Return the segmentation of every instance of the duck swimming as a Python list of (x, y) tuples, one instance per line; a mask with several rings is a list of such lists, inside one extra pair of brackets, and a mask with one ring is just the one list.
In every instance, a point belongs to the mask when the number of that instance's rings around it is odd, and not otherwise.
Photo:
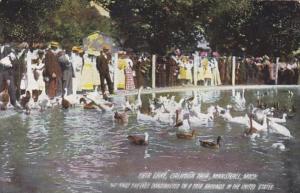
[(284, 126), (277, 123), (273, 121), (268, 118), (267, 121), (268, 128), (271, 132), (275, 133), (280, 134), (286, 137), (291, 138), (292, 136), (289, 130)]
[(132, 144), (139, 145), (148, 145), (149, 143), (149, 135), (146, 131), (144, 134), (144, 136), (136, 135), (128, 135), (127, 138)]
[(207, 148), (217, 149), (220, 148), (220, 142), (222, 138), (220, 137), (222, 136), (218, 136), (217, 138), (217, 142), (214, 142), (210, 140), (199, 140), (201, 146)]
[(283, 113), (282, 118), (270, 117), (268, 117), (269, 120), (277, 123), (286, 123), (286, 121), (287, 113)]
[(193, 130), (190, 132), (180, 132), (176, 133), (176, 137), (179, 139), (192, 139), (196, 136), (196, 132), (197, 131)]
[(121, 123), (127, 123), (128, 121), (128, 115), (126, 111), (122, 112), (123, 113), (116, 111), (114, 115), (114, 118), (116, 122)]
[(85, 98), (80, 98), (80, 104), (83, 103), (84, 104), (83, 107), (85, 109), (91, 110), (94, 109), (98, 109), (99, 107), (95, 104), (96, 103), (92, 101), (88, 102), (87, 101)]
[(253, 117), (254, 117), (252, 113), (249, 117), (250, 118), (249, 122), (250, 120), (250, 127), (244, 132), (244, 136), (252, 136), (256, 135), (257, 132), (258, 134), (258, 128), (257, 130), (254, 126), (253, 128)]

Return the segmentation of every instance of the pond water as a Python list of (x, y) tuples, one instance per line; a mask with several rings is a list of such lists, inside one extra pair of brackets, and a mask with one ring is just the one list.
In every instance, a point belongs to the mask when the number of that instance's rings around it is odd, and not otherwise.
[[(9, 111), (0, 112), (0, 193), (37, 193), (44, 192), (51, 193), (116, 192), (126, 192), (131, 193), (152, 192), (252, 192), (292, 193), (300, 191), (300, 140), (300, 118), (299, 114), (287, 121), (286, 125), (294, 138), (290, 139), (274, 134), (264, 134), (260, 138), (253, 140), (242, 136), (245, 127), (228, 123), (218, 117), (209, 125), (200, 128), (196, 128), (198, 135), (194, 140), (179, 140), (171, 126), (165, 124), (137, 122), (135, 113), (130, 114), (128, 125), (124, 126), (113, 123), (113, 113), (103, 113), (96, 111), (88, 111), (78, 107), (70, 110), (63, 110), (59, 108), (51, 109), (44, 112), (33, 112), (30, 116)], [(206, 112), (207, 107), (212, 104), (223, 106), (230, 104), (231, 91), (214, 91), (201, 91), (203, 98), (202, 111)], [(266, 89), (258, 91), (263, 95), (263, 99), (269, 102), (278, 101), (282, 104), (287, 104), (288, 89)], [(128, 143), (126, 136), (132, 133), (144, 133), (146, 130), (150, 136), (149, 146), (135, 146)], [(207, 149), (199, 146), (198, 139), (215, 139), (219, 134), (223, 139), (221, 148), (217, 150)], [(258, 90), (246, 90), (245, 96), (247, 103), (255, 103)], [(290, 88), (295, 94), (292, 99), (296, 108), (300, 106), (300, 93), (298, 89)], [(183, 97), (192, 95), (192, 91), (187, 92), (173, 93), (168, 95), (175, 95), (177, 101)], [(125, 97), (116, 97), (112, 99), (117, 105), (120, 110)], [(274, 149), (271, 145), (278, 142), (285, 145), (285, 150)], [(152, 95), (142, 95), (145, 104)], [(233, 112), (233, 116), (244, 115), (246, 111), (241, 112)], [(135, 100), (135, 96), (131, 96), (129, 100)], [(167, 95), (167, 92), (155, 96)]]

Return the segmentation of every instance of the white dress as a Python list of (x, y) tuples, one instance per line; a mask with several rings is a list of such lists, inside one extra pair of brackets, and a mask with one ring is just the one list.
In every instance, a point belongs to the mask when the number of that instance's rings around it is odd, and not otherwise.
[(83, 61), (82, 59), (78, 54), (72, 53), (71, 58), (71, 60), (75, 74), (75, 76), (72, 80), (73, 90), (73, 94), (75, 94), (78, 92), (76, 91), (81, 91), (81, 84), (80, 86), (81, 79), (81, 75), (83, 63)]
[(32, 64), (32, 69), (34, 73), (35, 70), (38, 75), (38, 79), (36, 81), (38, 89), (36, 90), (39, 90), (44, 91), (45, 89), (45, 84), (43, 76), (43, 72), (45, 65), (43, 61), (43, 58), (38, 58), (37, 60), (37, 64)]
[(81, 89), (86, 90), (94, 90), (94, 86), (96, 86), (100, 85), (100, 76), (97, 70), (96, 65), (96, 57), (94, 56), (89, 56), (85, 55), (84, 60), (84, 65), (82, 70), (82, 74), (80, 82), (81, 82)]
[(215, 86), (220, 85), (221, 85), (220, 73), (219, 72), (218, 63), (216, 59), (214, 57), (211, 62), (212, 70), (213, 77), (212, 84), (213, 85), (217, 85)]

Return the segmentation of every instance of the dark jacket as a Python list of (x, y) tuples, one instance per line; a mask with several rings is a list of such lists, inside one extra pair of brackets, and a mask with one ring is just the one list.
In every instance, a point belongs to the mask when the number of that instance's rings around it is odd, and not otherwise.
[(50, 50), (48, 50), (45, 56), (45, 75), (49, 77), (51, 77), (53, 72), (54, 73), (55, 73), (58, 79), (62, 77), (62, 72), (61, 68), (59, 64), (57, 55), (55, 54)]
[(109, 73), (109, 66), (108, 66), (111, 60), (111, 55), (109, 54), (108, 53), (106, 58), (105, 56), (102, 52), (100, 55), (100, 56), (97, 57), (96, 62), (97, 69), (101, 75), (102, 74)]

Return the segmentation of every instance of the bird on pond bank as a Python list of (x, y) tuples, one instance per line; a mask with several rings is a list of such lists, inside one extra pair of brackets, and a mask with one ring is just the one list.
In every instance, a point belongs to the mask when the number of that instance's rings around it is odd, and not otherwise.
[(31, 94), (30, 91), (26, 91), (26, 92), (25, 94), (21, 96), (20, 102), (20, 106), (21, 105), (24, 110), (25, 108), (25, 113), (29, 115), (30, 113), (30, 107), (29, 102), (31, 98)]
[(64, 95), (62, 95), (62, 99), (61, 104), (63, 109), (69, 109), (71, 107), (75, 107), (76, 104), (78, 104), (79, 99), (77, 95), (76, 94), (72, 94), (68, 95), (67, 88), (65, 88), (64, 91)]
[(219, 149), (221, 145), (220, 144), (222, 138), (220, 137), (222, 136), (218, 136), (217, 139), (217, 141), (215, 142), (211, 140), (199, 140), (201, 146), (206, 148)]
[(139, 145), (148, 145), (149, 143), (149, 135), (146, 131), (143, 136), (141, 135), (128, 135), (127, 138), (132, 144)]
[(8, 90), (6, 87), (0, 94), (0, 109), (2, 110), (6, 110), (7, 108), (7, 106), (9, 102), (10, 97), (8, 91)]

